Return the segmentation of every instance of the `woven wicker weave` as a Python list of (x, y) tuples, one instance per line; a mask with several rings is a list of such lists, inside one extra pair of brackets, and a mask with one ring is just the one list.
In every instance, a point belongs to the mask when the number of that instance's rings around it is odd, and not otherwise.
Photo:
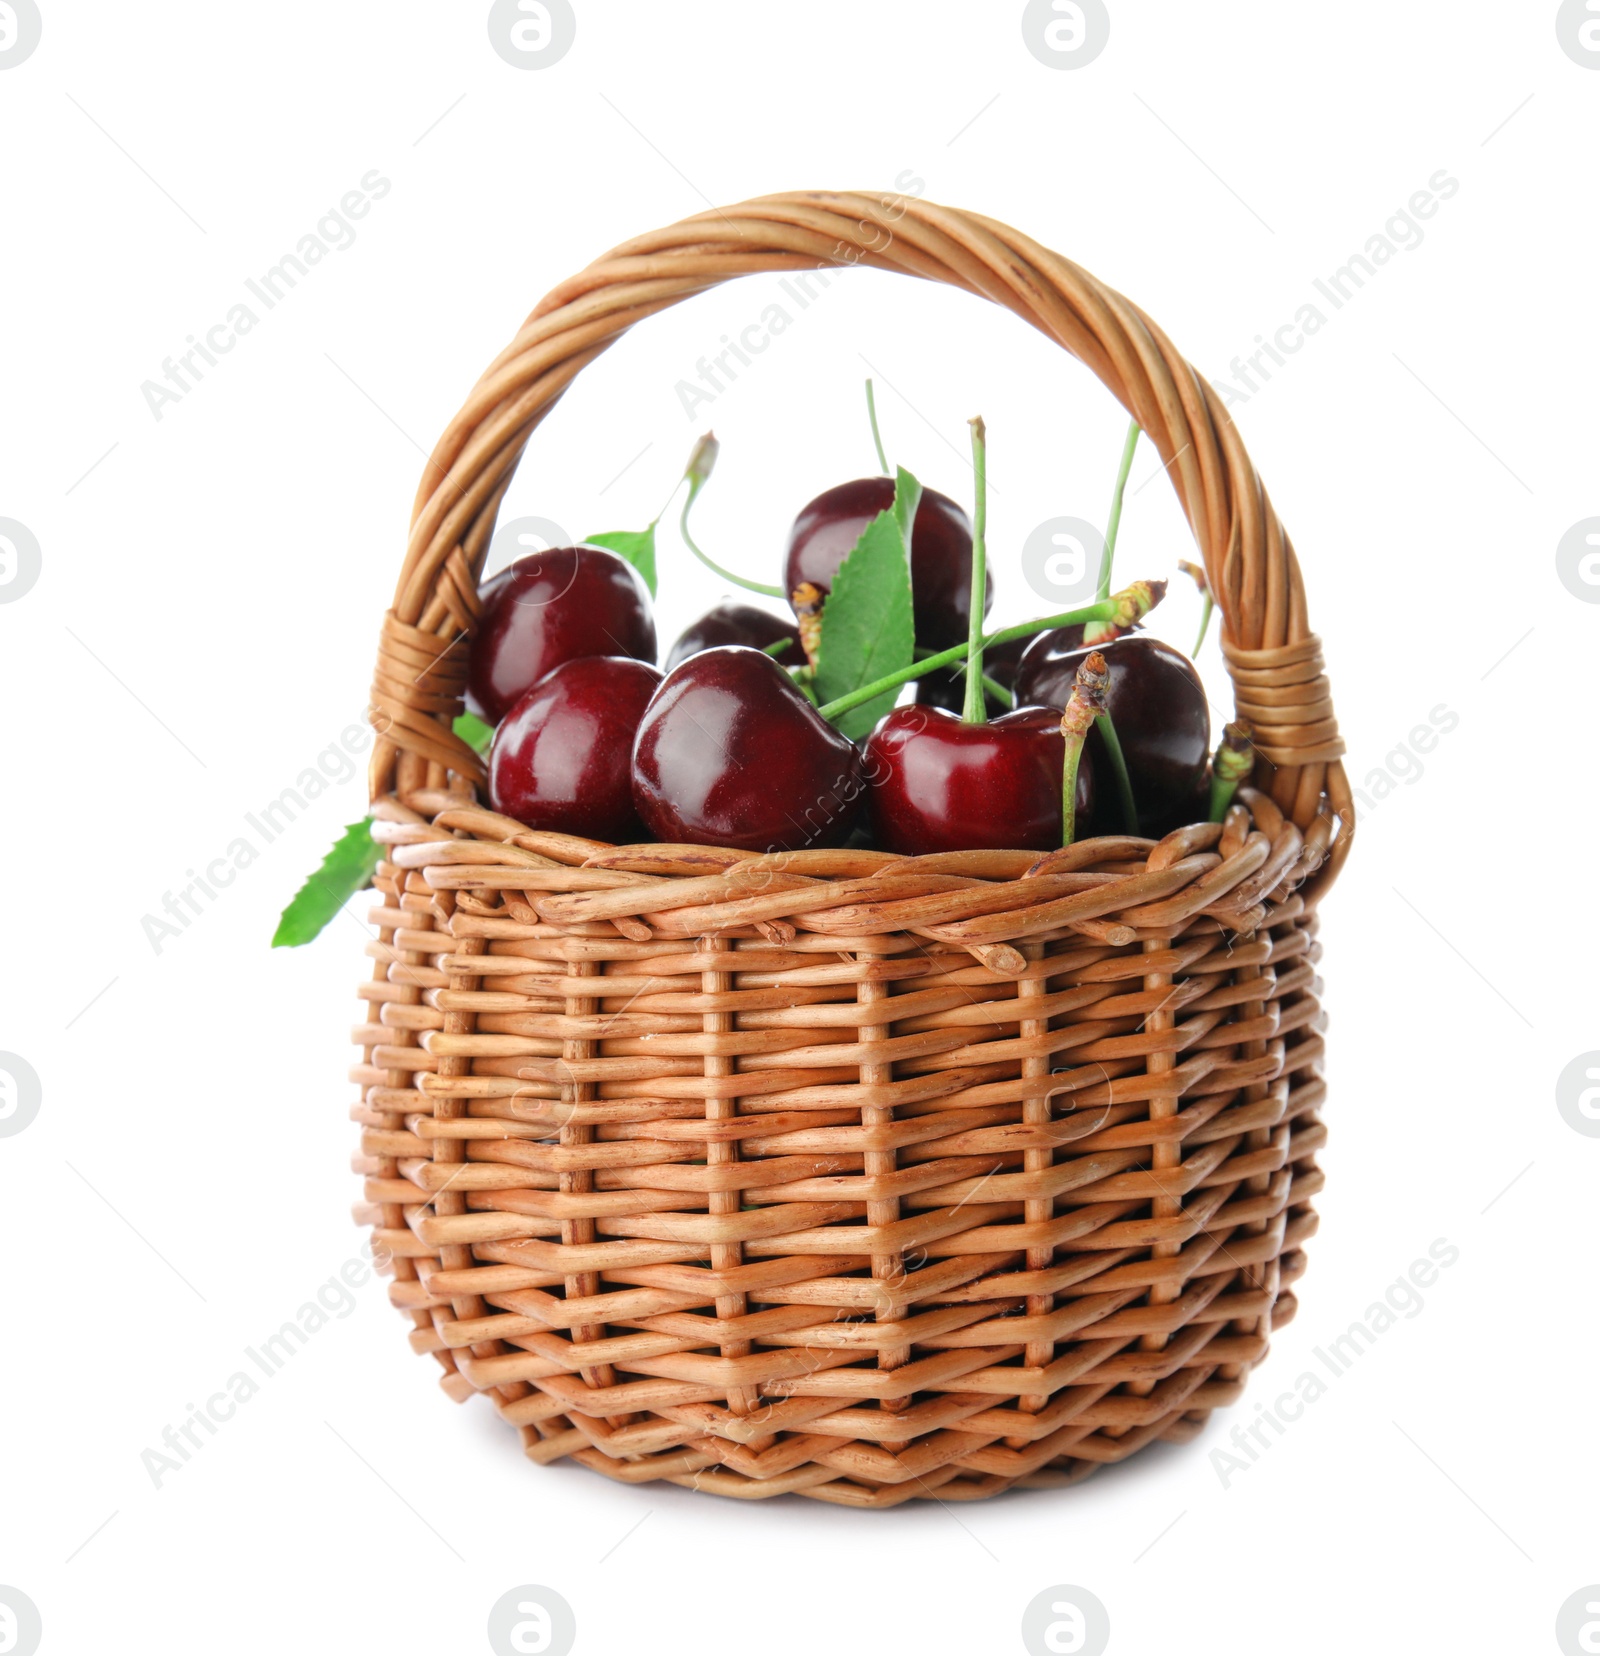
[[(1240, 1390), (1293, 1304), (1313, 1215), (1323, 1090), (1314, 908), (1349, 852), (1352, 820), (1336, 725), (1294, 555), (1231, 422), (1210, 389), (1138, 309), (1065, 260), (988, 218), (897, 198), (806, 193), (766, 198), (694, 218), (619, 248), (548, 296), (483, 378), (431, 457), (377, 669), (372, 789), (384, 862), (359, 1080), (366, 1221), (396, 1262), (392, 1296), (456, 1400), (483, 1391), (539, 1463), (568, 1457), (627, 1482), (664, 1480), (746, 1498), (791, 1492), (867, 1508), (1071, 1482), (1158, 1439), (1185, 1439)], [(499, 504), (528, 437), (576, 373), (631, 325), (737, 274), (857, 263), (937, 279), (1006, 305), (1086, 363), (1138, 419), (1166, 462), (1216, 592), (1239, 713), (1255, 726), (1258, 772), (1227, 820), (1151, 840), (1096, 838), (1047, 857), (1001, 851), (906, 859), (856, 850), (756, 856), (704, 847), (613, 846), (531, 831), (478, 805), (479, 762), (453, 735), (482, 560)]]

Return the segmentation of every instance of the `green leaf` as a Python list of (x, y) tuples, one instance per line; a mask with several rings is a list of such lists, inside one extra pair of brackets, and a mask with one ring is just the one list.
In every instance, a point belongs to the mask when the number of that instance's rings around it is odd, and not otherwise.
[(369, 819), (350, 825), (283, 912), (272, 940), (272, 947), (296, 947), (312, 942), (352, 896), (369, 886), (384, 849), (372, 837)]
[(638, 532), (622, 531), (587, 536), (586, 543), (611, 550), (633, 565), (645, 582), (652, 597), (657, 593), (655, 522)]
[(908, 573), (910, 565), (910, 549), (913, 522), (923, 491), (920, 482), (903, 467), (896, 467), (896, 489), (892, 510), (900, 530), (906, 558)]
[[(817, 702), (826, 704), (880, 678), (912, 665), (915, 647), (908, 535), (922, 491), (919, 482), (903, 468), (897, 469), (894, 507), (878, 515), (866, 528), (836, 574), (822, 613), (815, 682)], [(867, 734), (893, 706), (898, 692), (894, 689), (841, 715), (836, 722), (841, 732), (855, 740)]]
[(487, 753), (494, 734), (494, 728), (470, 712), (464, 712), (453, 721), (453, 732), (477, 753), (480, 757)]

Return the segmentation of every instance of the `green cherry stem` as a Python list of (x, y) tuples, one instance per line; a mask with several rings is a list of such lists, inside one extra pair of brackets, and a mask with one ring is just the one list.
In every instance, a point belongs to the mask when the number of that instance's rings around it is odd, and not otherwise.
[[(984, 636), (983, 649), (1059, 627), (1083, 623), (1105, 622), (1127, 630), (1149, 613), (1164, 597), (1167, 587), (1165, 580), (1137, 581), (1105, 601), (1006, 627)], [(965, 661), (969, 647), (965, 643), (928, 656), (820, 707), (821, 716), (831, 721), (879, 695), (940, 668)]]
[(1123, 450), (1106, 529), (1096, 593), (1097, 600), (1110, 596), (1113, 561), (1122, 512), (1125, 492), (1141, 431), (1138, 421), (1131, 421)]
[(886, 475), (893, 475), (888, 462), (880, 434), (875, 402), (874, 382), (870, 377), (865, 380), (865, 389), (868, 413), (872, 436), (881, 471)]
[[(806, 667), (790, 667), (785, 669), (797, 689), (814, 706), (818, 705), (815, 687), (815, 668), (808, 666)], [(771, 654), (770, 650), (764, 653)]]
[[(1015, 705), (1014, 693), (985, 672), (983, 676), (983, 683), (986, 696), (998, 702), (1004, 707), (1009, 709)], [(934, 652), (922, 646), (917, 646), (915, 650), (915, 658), (919, 664), (924, 663)], [(955, 663), (952, 670), (959, 675), (964, 675), (966, 671), (966, 662), (962, 660)]]
[(983, 665), (984, 600), (986, 595), (986, 428), (981, 416), (970, 420), (975, 490), (971, 599), (963, 723), (980, 725), (986, 722)]
[(1137, 836), (1138, 824), (1137, 809), (1126, 761), (1114, 724), (1109, 714), (1102, 711), (1096, 716), (1095, 723), (1111, 766), (1125, 833)]
[(986, 674), (981, 677), (985, 695), (993, 699), (1004, 709), (1008, 710), (1015, 707), (1015, 694)]
[(1221, 823), (1226, 815), (1238, 786), (1253, 768), (1254, 754), (1251, 726), (1241, 721), (1233, 721), (1225, 726), (1223, 737), (1214, 758), (1208, 818), (1212, 823)]
[(692, 553), (707, 567), (724, 579), (741, 588), (765, 596), (787, 599), (788, 594), (780, 587), (752, 581), (717, 564), (695, 543), (689, 528), (690, 513), (698, 496), (714, 467), (720, 446), (713, 434), (708, 432), (696, 445), (684, 474), (690, 485), (680, 516), (680, 534)]
[(980, 677), (985, 695), (993, 699), (1003, 708), (1009, 710), (1015, 706), (1015, 697), (1012, 692), (985, 673)]
[[(1165, 588), (1165, 582), (1138, 582), (1108, 600), (997, 630), (983, 638), (984, 649), (1057, 627), (1097, 621), (1118, 622), (1129, 626), (1158, 602)], [(961, 644), (930, 655), (822, 706), (818, 711), (830, 721), (900, 685), (966, 659), (969, 645)]]
[(1076, 836), (1076, 790), (1082, 754), (1089, 729), (1105, 708), (1109, 675), (1103, 655), (1096, 651), (1090, 653), (1079, 667), (1071, 694), (1061, 720), (1061, 731), (1065, 744), (1062, 790), (1062, 847), (1071, 846)]

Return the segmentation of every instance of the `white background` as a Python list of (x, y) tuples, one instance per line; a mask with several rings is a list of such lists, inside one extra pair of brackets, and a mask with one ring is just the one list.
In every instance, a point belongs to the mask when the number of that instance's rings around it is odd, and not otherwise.
[[(0, 78), (0, 508), (42, 544), (38, 585), (0, 613), (6, 891), (0, 1041), (42, 1076), (40, 1116), (0, 1146), (7, 1315), (0, 1579), (39, 1605), (47, 1651), (485, 1650), (489, 1606), (523, 1582), (555, 1588), (576, 1610), (579, 1651), (1020, 1651), (1023, 1607), (1055, 1583), (1096, 1593), (1121, 1653), (1554, 1650), (1557, 1608), (1600, 1574), (1594, 1385), (1599, 1147), (1557, 1113), (1557, 1074), (1597, 1046), (1593, 847), (1597, 610), (1557, 581), (1557, 541), (1599, 508), (1593, 159), (1600, 81), (1559, 49), (1554, 0), (1324, 7), (1113, 0), (1110, 47), (1086, 68), (1049, 69), (1024, 48), (1020, 3), (580, 4), (577, 43), (560, 64), (527, 73), (490, 50), (483, 0), (249, 7), (44, 0), (43, 44)], [(267, 950), (278, 907), (366, 798), (360, 776), (330, 790), (159, 955), (141, 923), (360, 717), (422, 455), (542, 292), (630, 234), (782, 187), (890, 189), (908, 169), (929, 196), (1011, 221), (1133, 296), (1211, 377), (1284, 323), (1441, 168), (1460, 190), (1235, 416), (1297, 542), (1358, 782), (1383, 766), (1402, 779), (1374, 810), (1325, 917), (1331, 1147), (1302, 1305), (1241, 1404), (1187, 1448), (1158, 1447), (1072, 1491), (860, 1514), (793, 1498), (754, 1507), (527, 1463), (486, 1404), (446, 1401), (376, 1282), (159, 1489), (140, 1457), (357, 1252), (346, 1039), (368, 965), (353, 917), (301, 952)], [(673, 385), (768, 302), (757, 283), (722, 289), (647, 325), (590, 371), (534, 441), (507, 505), (587, 533), (647, 522), (706, 422), (725, 445), (698, 527), (725, 560), (770, 580), (788, 518), (818, 488), (873, 469), (858, 382), (873, 363), (891, 455), (965, 499), (965, 418), (986, 413), (993, 447), (992, 554), (1007, 620), (1038, 609), (1017, 573), (1022, 538), (1052, 514), (1103, 518), (1124, 418), (1091, 377), (1011, 318), (953, 292), (861, 272), (842, 279), (713, 408), (687, 420)], [(1424, 1302), (1227, 1488), (1209, 1455), (1256, 1402), (1279, 1394), (1438, 1237), (1461, 1250)], [(375, 167), (393, 188), (322, 265), (158, 422), (140, 388)], [(1166, 576), (1188, 546), (1160, 479), (1129, 499), (1121, 571)], [(720, 592), (664, 534), (663, 644)], [(1460, 722), (1417, 766), (1401, 745), (1441, 705)], [(1197, 603), (1178, 585), (1157, 628), (1187, 647)]]

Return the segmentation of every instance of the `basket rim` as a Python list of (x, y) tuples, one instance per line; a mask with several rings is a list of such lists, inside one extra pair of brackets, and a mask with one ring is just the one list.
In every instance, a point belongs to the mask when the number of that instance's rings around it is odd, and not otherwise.
[[(863, 847), (756, 853), (727, 847), (649, 842), (621, 846), (527, 827), (460, 791), (416, 790), (408, 803), (390, 795), (375, 802), (375, 835), (397, 868), (420, 871), (432, 890), (493, 889), (523, 893), (529, 909), (552, 928), (614, 928), (639, 939), (679, 940), (777, 925), (793, 937), (796, 918), (808, 929), (851, 939), (913, 933), (963, 948), (1006, 977), (1024, 969), (1014, 942), (1074, 930), (1103, 943), (1153, 942), (1203, 914), (1234, 934), (1256, 931), (1290, 900), (1312, 912), (1324, 893), (1330, 842), (1325, 818), (1304, 835), (1268, 795), (1246, 785), (1221, 823), (1195, 823), (1157, 840), (1135, 835), (1096, 835), (1049, 853), (995, 849), (908, 856)], [(1116, 875), (1087, 871), (1108, 861), (1120, 865)]]

